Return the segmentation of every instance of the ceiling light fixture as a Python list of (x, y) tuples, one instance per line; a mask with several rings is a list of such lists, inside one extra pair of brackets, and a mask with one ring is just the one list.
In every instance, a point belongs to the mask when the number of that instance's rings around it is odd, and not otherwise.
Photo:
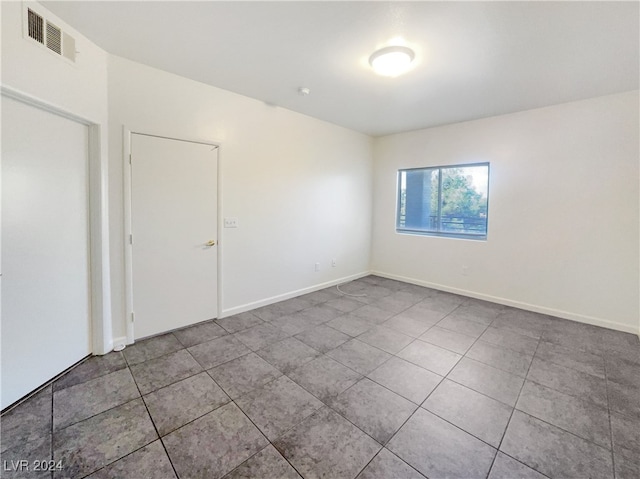
[(403, 46), (389, 46), (378, 50), (369, 57), (369, 62), (375, 72), (381, 76), (395, 77), (408, 71), (415, 56), (414, 52), (410, 48)]

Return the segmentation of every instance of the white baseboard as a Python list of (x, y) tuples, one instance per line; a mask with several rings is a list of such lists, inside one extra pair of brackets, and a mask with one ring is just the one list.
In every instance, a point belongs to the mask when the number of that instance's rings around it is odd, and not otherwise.
[[(386, 278), (474, 298), (530, 311), (562, 318), (605, 328), (636, 334), (640, 339), (640, 328), (634, 328), (628, 325), (603, 319), (526, 303), (467, 290), (452, 287), (379, 271), (366, 271), (360, 273), (274, 296), (257, 301), (222, 310), (220, 318), (226, 317), (245, 312), (285, 300), (289, 299), (367, 276), (371, 274)], [(124, 346), (128, 345), (126, 336), (114, 338), (109, 344), (109, 351), (120, 345)]]
[(476, 292), (452, 287), (379, 271), (371, 271), (371, 274), (408, 283), (452, 293), (500, 304), (530, 311), (597, 326), (638, 335), (640, 339), (640, 326), (635, 328), (629, 325), (595, 317), (555, 309), (494, 296)]
[(346, 282), (355, 280), (372, 274), (368, 271), (344, 277), (338, 279), (304, 288), (257, 301), (226, 309), (221, 310), (220, 318), (226, 317), (245, 312), (295, 297), (310, 293)]

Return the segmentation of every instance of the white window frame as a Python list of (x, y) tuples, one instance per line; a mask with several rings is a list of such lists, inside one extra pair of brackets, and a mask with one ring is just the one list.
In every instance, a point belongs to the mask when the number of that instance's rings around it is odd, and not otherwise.
[[(488, 236), (489, 198), (490, 166), (490, 162), (479, 162), (478, 163), (447, 165), (429, 166), (414, 168), (407, 168), (399, 169), (397, 173), (397, 193), (396, 216), (396, 233), (403, 234), (444, 237), (486, 241)], [(409, 228), (401, 225), (402, 187), (401, 183), (402, 179), (402, 173), (410, 171), (439, 171), (438, 198), (438, 208), (436, 224), (441, 228), (441, 215), (440, 211), (442, 202), (442, 176), (443, 170), (461, 168), (478, 167), (480, 166), (486, 166), (488, 179), (487, 190), (487, 216), (485, 222), (485, 232), (480, 234), (461, 232), (453, 232), (440, 229), (436, 230)]]

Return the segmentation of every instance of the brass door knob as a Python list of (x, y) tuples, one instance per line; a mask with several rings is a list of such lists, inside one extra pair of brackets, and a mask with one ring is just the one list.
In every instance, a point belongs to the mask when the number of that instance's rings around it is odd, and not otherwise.
[(215, 246), (216, 244), (217, 243), (213, 240), (209, 240), (211, 241), (208, 241), (205, 245), (209, 247)]

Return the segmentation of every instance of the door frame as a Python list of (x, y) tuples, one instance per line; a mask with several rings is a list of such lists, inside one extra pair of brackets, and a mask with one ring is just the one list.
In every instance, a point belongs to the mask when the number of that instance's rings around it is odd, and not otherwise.
[(113, 347), (110, 274), (108, 194), (108, 156), (106, 152), (106, 141), (104, 141), (104, 131), (98, 121), (77, 115), (64, 108), (42, 100), (34, 96), (8, 86), (2, 85), (0, 91), (2, 96), (86, 126), (88, 130), (87, 161), (87, 230), (89, 285), (88, 283), (89, 299), (89, 322), (92, 354), (102, 355), (111, 351)]
[(132, 220), (132, 179), (131, 148), (133, 134), (148, 136), (186, 142), (208, 145), (217, 149), (217, 182), (216, 186), (217, 204), (217, 224), (215, 225), (217, 238), (217, 292), (217, 305), (216, 318), (220, 317), (222, 309), (222, 250), (223, 246), (221, 222), (222, 210), (222, 194), (220, 142), (206, 139), (178, 137), (170, 135), (135, 130), (123, 125), (123, 139), (124, 205), (124, 229), (123, 240), (125, 255), (125, 310), (126, 332), (126, 345), (134, 344), (133, 275), (133, 249), (131, 241), (133, 225)]

